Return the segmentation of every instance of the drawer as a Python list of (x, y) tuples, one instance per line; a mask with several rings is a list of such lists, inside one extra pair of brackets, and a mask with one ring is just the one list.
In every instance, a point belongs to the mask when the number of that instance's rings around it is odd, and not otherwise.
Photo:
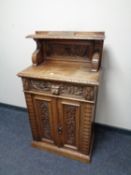
[(66, 96), (66, 97), (70, 96), (78, 98), (78, 97), (88, 101), (94, 101), (95, 99), (95, 86), (89, 85), (78, 84), (74, 83), (62, 82), (46, 80), (42, 80), (30, 79), (22, 78), (23, 82), (24, 90), (39, 92), (41, 92), (54, 95)]

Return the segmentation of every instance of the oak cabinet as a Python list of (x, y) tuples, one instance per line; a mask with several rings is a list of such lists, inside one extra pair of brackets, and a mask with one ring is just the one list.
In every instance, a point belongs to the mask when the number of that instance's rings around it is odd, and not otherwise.
[(91, 32), (42, 32), (40, 31), (33, 35), (28, 36), (32, 38), (37, 42), (37, 50), (33, 53), (32, 58), (33, 65), (18, 74), (22, 79), (26, 102), (29, 115), (29, 119), (33, 138), (32, 146), (78, 160), (85, 162), (90, 162), (93, 139), (93, 125), (95, 113), (97, 94), (98, 91), (102, 51), (103, 45), (104, 33), (100, 32), (93, 33)]

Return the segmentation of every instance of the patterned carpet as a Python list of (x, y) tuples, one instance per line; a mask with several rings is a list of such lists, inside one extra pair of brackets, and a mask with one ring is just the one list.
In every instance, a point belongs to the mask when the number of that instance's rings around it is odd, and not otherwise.
[(0, 105), (0, 175), (131, 175), (131, 135), (129, 134), (121, 133), (117, 131), (113, 130), (109, 130), (102, 127), (97, 127), (96, 130), (95, 143), (92, 160), (91, 164), (85, 164), (78, 161), (73, 160), (49, 153), (30, 147), (31, 139), (31, 134), (28, 122), (27, 112), (13, 108), (9, 107), (5, 107)]

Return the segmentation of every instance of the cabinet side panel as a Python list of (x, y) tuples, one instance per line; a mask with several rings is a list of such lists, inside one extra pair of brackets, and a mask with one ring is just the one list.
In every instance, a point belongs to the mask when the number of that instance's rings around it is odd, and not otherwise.
[(90, 151), (92, 131), (92, 121), (94, 110), (94, 105), (92, 104), (87, 103), (83, 103), (81, 107), (82, 110), (81, 111), (80, 127), (80, 152), (81, 152), (88, 155)]
[(33, 102), (31, 94), (25, 93), (25, 96), (27, 107), (28, 112), (29, 116), (30, 126), (31, 126), (32, 134), (34, 140), (40, 140), (38, 129), (36, 119), (35, 113), (34, 109)]

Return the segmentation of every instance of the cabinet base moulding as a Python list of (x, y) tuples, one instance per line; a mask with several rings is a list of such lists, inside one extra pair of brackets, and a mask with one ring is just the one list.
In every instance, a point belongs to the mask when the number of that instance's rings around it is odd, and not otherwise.
[(76, 151), (68, 150), (63, 149), (65, 148), (60, 148), (54, 145), (48, 144), (43, 142), (37, 141), (33, 141), (32, 143), (32, 147), (33, 147), (43, 150), (58, 154), (59, 155), (60, 155), (76, 160), (78, 160), (85, 163), (90, 163), (91, 159), (91, 157), (90, 157), (92, 149), (91, 148), (90, 153), (89, 155), (85, 155), (77, 152)]

